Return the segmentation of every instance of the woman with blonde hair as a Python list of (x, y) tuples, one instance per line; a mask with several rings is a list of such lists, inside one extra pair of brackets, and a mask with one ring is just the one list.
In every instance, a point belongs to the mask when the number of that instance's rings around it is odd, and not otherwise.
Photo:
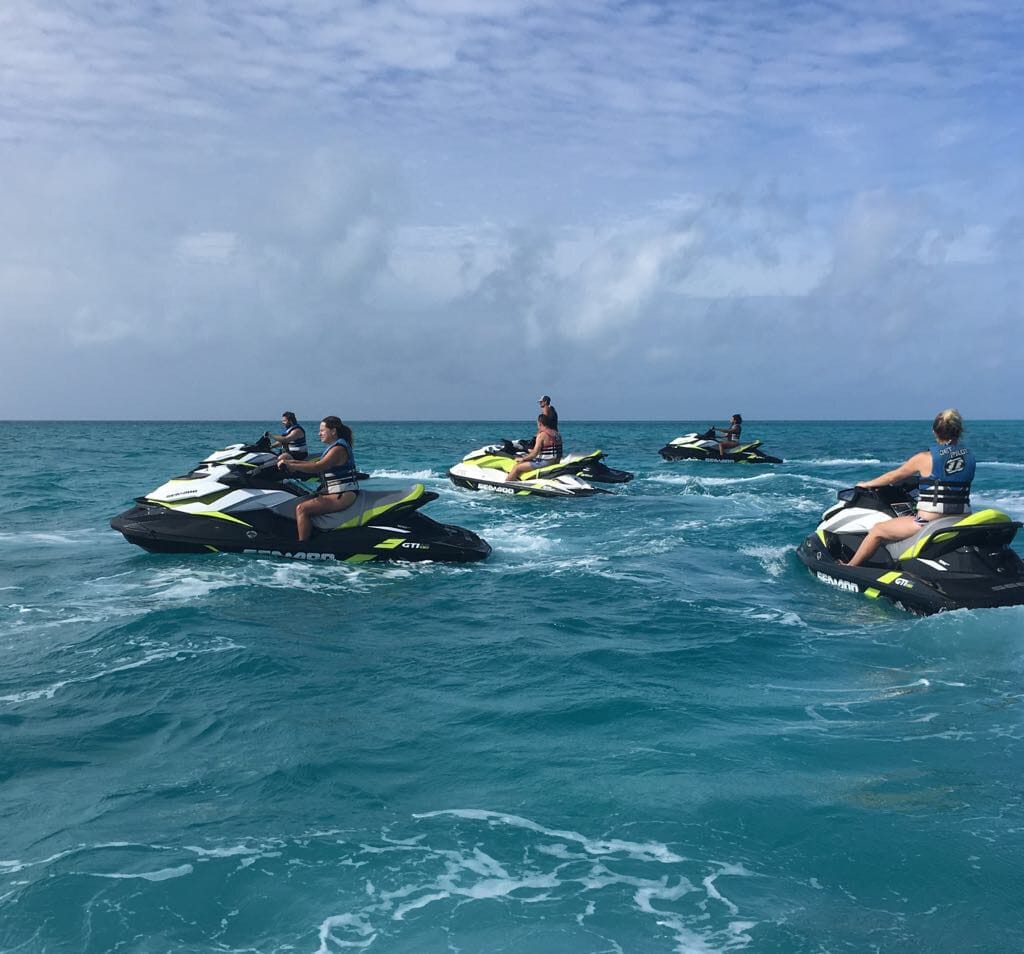
[(916, 515), (898, 517), (880, 522), (870, 529), (848, 566), (859, 566), (868, 561), (881, 544), (907, 538), (931, 521), (943, 516), (970, 513), (970, 488), (975, 472), (976, 463), (974, 453), (959, 443), (964, 427), (961, 415), (955, 408), (939, 412), (932, 423), (936, 443), (926, 450), (914, 455), (897, 468), (856, 486), (868, 488), (903, 482), (915, 476), (919, 477), (919, 495)]

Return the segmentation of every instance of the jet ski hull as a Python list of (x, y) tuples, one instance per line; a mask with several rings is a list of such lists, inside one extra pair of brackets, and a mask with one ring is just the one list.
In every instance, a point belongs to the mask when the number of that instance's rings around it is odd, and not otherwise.
[(723, 454), (719, 453), (719, 444), (713, 427), (702, 434), (689, 433), (673, 440), (663, 447), (658, 452), (662, 458), (669, 461), (696, 460), (722, 462), (776, 464), (785, 463), (782, 459), (766, 454), (761, 448), (761, 440), (745, 442), (727, 450)]
[(591, 486), (580, 480), (540, 480), (506, 481), (502, 479), (470, 474), (465, 469), (458, 471), (454, 467), (448, 475), (453, 485), (465, 489), (477, 491), (487, 491), (506, 496), (567, 497), (583, 497), (611, 493), (604, 489)]
[(719, 455), (717, 448), (706, 448), (698, 446), (680, 445), (670, 443), (659, 449), (660, 456), (667, 461), (694, 460), (756, 464), (783, 464), (784, 460), (767, 454), (756, 448), (747, 448), (741, 447), (727, 451), (723, 456)]
[[(602, 452), (598, 451), (586, 456), (572, 456), (555, 463), (522, 473), (517, 480), (506, 482), (505, 478), (515, 464), (514, 452), (504, 446), (493, 445), (470, 453), (448, 471), (448, 476), (454, 485), (464, 489), (489, 491), (507, 496), (574, 497), (592, 496), (611, 492), (593, 486), (583, 479), (582, 472), (584, 468), (599, 463)], [(512, 447), (511, 442), (507, 441), (503, 444)]]
[(317, 561), (339, 561), (353, 563), (380, 561), (414, 561), (473, 562), (485, 559), (492, 550), (487, 542), (469, 530), (439, 523), (415, 511), (382, 515), (380, 520), (356, 528), (314, 532), (310, 540), (301, 543), (297, 540), (295, 523), (270, 511), (247, 511), (236, 516), (221, 514), (202, 515), (180, 511), (142, 500), (134, 507), (113, 518), (110, 525), (124, 536), (127, 541), (153, 553), (240, 553)]

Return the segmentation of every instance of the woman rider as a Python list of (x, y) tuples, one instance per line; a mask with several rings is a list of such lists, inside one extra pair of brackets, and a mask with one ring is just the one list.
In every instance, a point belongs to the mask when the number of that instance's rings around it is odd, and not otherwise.
[(959, 444), (964, 425), (960, 413), (955, 409), (948, 409), (939, 413), (932, 422), (936, 443), (927, 450), (914, 455), (897, 468), (869, 481), (858, 483), (858, 487), (871, 488), (900, 482), (916, 476), (920, 477), (917, 515), (898, 517), (874, 524), (847, 566), (860, 566), (871, 558), (880, 544), (907, 538), (931, 521), (947, 515), (970, 513), (970, 488), (975, 472), (975, 456), (969, 449)]
[(523, 472), (556, 463), (562, 458), (562, 441), (559, 433), (554, 427), (550, 416), (542, 413), (537, 417), (538, 425), (537, 434), (533, 445), (525, 457), (519, 458), (505, 477), (506, 482), (514, 480)]
[(724, 439), (718, 442), (719, 456), (724, 458), (725, 451), (738, 446), (741, 432), (742, 422), (742, 417), (738, 414), (732, 414), (728, 428), (715, 428), (713, 429), (724, 434)]
[(300, 502), (296, 508), (296, 518), (299, 542), (303, 542), (309, 539), (312, 529), (312, 518), (318, 515), (346, 510), (355, 500), (358, 492), (357, 471), (354, 459), (352, 430), (336, 416), (327, 416), (320, 422), (319, 431), (320, 441), (329, 446), (317, 461), (297, 462), (286, 451), (280, 457), (276, 465), (286, 473), (322, 475), (322, 482), (317, 494)]
[(307, 440), (305, 431), (297, 422), (296, 415), (291, 411), (284, 411), (281, 416), (281, 422), (285, 432), (280, 435), (267, 434), (273, 444), (282, 445), (285, 451), (293, 460), (304, 461), (308, 455)]

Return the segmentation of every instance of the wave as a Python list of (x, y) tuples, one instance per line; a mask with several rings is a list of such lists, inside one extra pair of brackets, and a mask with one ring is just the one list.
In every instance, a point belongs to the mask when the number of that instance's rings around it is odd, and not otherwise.
[(207, 654), (241, 650), (241, 646), (227, 637), (214, 637), (209, 644), (201, 646), (162, 646), (144, 651), (141, 658), (111, 665), (101, 666), (95, 672), (69, 677), (38, 688), (24, 690), (0, 696), (0, 703), (15, 705), (45, 699), (52, 699), (60, 692), (70, 686), (92, 683), (115, 674), (166, 661), (180, 662)]
[(410, 470), (374, 469), (371, 473), (371, 479), (376, 478), (422, 481), (436, 479), (447, 479), (447, 471), (438, 472), (428, 468), (426, 469)]
[(842, 466), (877, 465), (881, 463), (881, 460), (877, 458), (827, 458), (825, 459), (791, 459), (786, 463), (820, 466)]
[(98, 541), (104, 540), (110, 542), (115, 542), (115, 538), (110, 530), (92, 527), (73, 530), (49, 531), (0, 532), (0, 545), (15, 544), (22, 546), (29, 544), (38, 544), (48, 546), (82, 546), (84, 543), (94, 547)]
[[(567, 829), (549, 828), (522, 816), (480, 809), (455, 809), (419, 813), (412, 817), (432, 829), (406, 839), (389, 838), (381, 845), (362, 844), (362, 851), (372, 855), (393, 854), (395, 861), (380, 867), (362, 905), (327, 916), (318, 926), (319, 954), (326, 954), (347, 948), (366, 948), (376, 942), (395, 943), (409, 913), (440, 905), (450, 912), (471, 903), (499, 900), (514, 907), (563, 902), (577, 908), (575, 923), (581, 934), (574, 939), (571, 921), (562, 925), (566, 950), (594, 941), (589, 921), (599, 924), (605, 946), (617, 951), (624, 949), (609, 933), (608, 914), (626, 907), (641, 917), (650, 931), (669, 930), (679, 950), (712, 954), (741, 949), (750, 944), (758, 919), (742, 917), (741, 905), (730, 899), (729, 885), (756, 875), (739, 862), (699, 861), (684, 856), (662, 842), (595, 837)], [(635, 941), (636, 923), (628, 928)]]

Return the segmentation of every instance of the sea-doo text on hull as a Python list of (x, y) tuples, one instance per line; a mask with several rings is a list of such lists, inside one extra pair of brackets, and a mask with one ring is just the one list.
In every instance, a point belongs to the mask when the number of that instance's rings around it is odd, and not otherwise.
[(718, 440), (715, 436), (714, 427), (701, 434), (693, 432), (677, 437), (659, 450), (659, 454), (666, 460), (672, 461), (683, 460), (695, 460), (730, 461), (742, 463), (758, 463), (781, 464), (784, 460), (767, 454), (760, 449), (762, 442), (759, 440), (744, 442), (719, 454)]
[(1024, 604), (1024, 562), (1010, 545), (1021, 524), (999, 510), (989, 509), (939, 518), (928, 523), (908, 539), (881, 545), (869, 562), (853, 568), (838, 562), (850, 560), (871, 527), (881, 521), (914, 513), (915, 500), (904, 486), (890, 486), (875, 488), (857, 487), (839, 492), (839, 503), (826, 510), (818, 527), (796, 550), (799, 558), (821, 582), (873, 598), (884, 597), (913, 613), (928, 614), (947, 610)]
[(298, 542), (295, 518), (296, 504), (312, 495), (307, 488), (295, 481), (281, 479), (275, 474), (252, 473), (246, 462), (212, 465), (207, 473), (192, 474), (170, 480), (146, 496), (136, 499), (136, 506), (111, 519), (111, 527), (123, 534), (126, 540), (149, 551), (169, 553), (226, 552), (284, 556), (308, 560), (336, 560), (358, 564), (378, 560), (471, 562), (487, 558), (492, 548), (478, 535), (462, 528), (439, 523), (420, 513), (419, 508), (438, 497), (420, 484), (395, 491), (360, 491), (355, 502), (346, 510), (313, 517), (314, 533), (308, 541)]
[(517, 480), (506, 481), (505, 477), (516, 463), (511, 441), (505, 441), (501, 444), (488, 446), (471, 452), (449, 470), (448, 475), (454, 485), (470, 490), (486, 490), (510, 496), (579, 497), (611, 492), (592, 485), (582, 478), (581, 471), (600, 462), (604, 452), (596, 451), (589, 455), (571, 455), (558, 462), (524, 472)]

